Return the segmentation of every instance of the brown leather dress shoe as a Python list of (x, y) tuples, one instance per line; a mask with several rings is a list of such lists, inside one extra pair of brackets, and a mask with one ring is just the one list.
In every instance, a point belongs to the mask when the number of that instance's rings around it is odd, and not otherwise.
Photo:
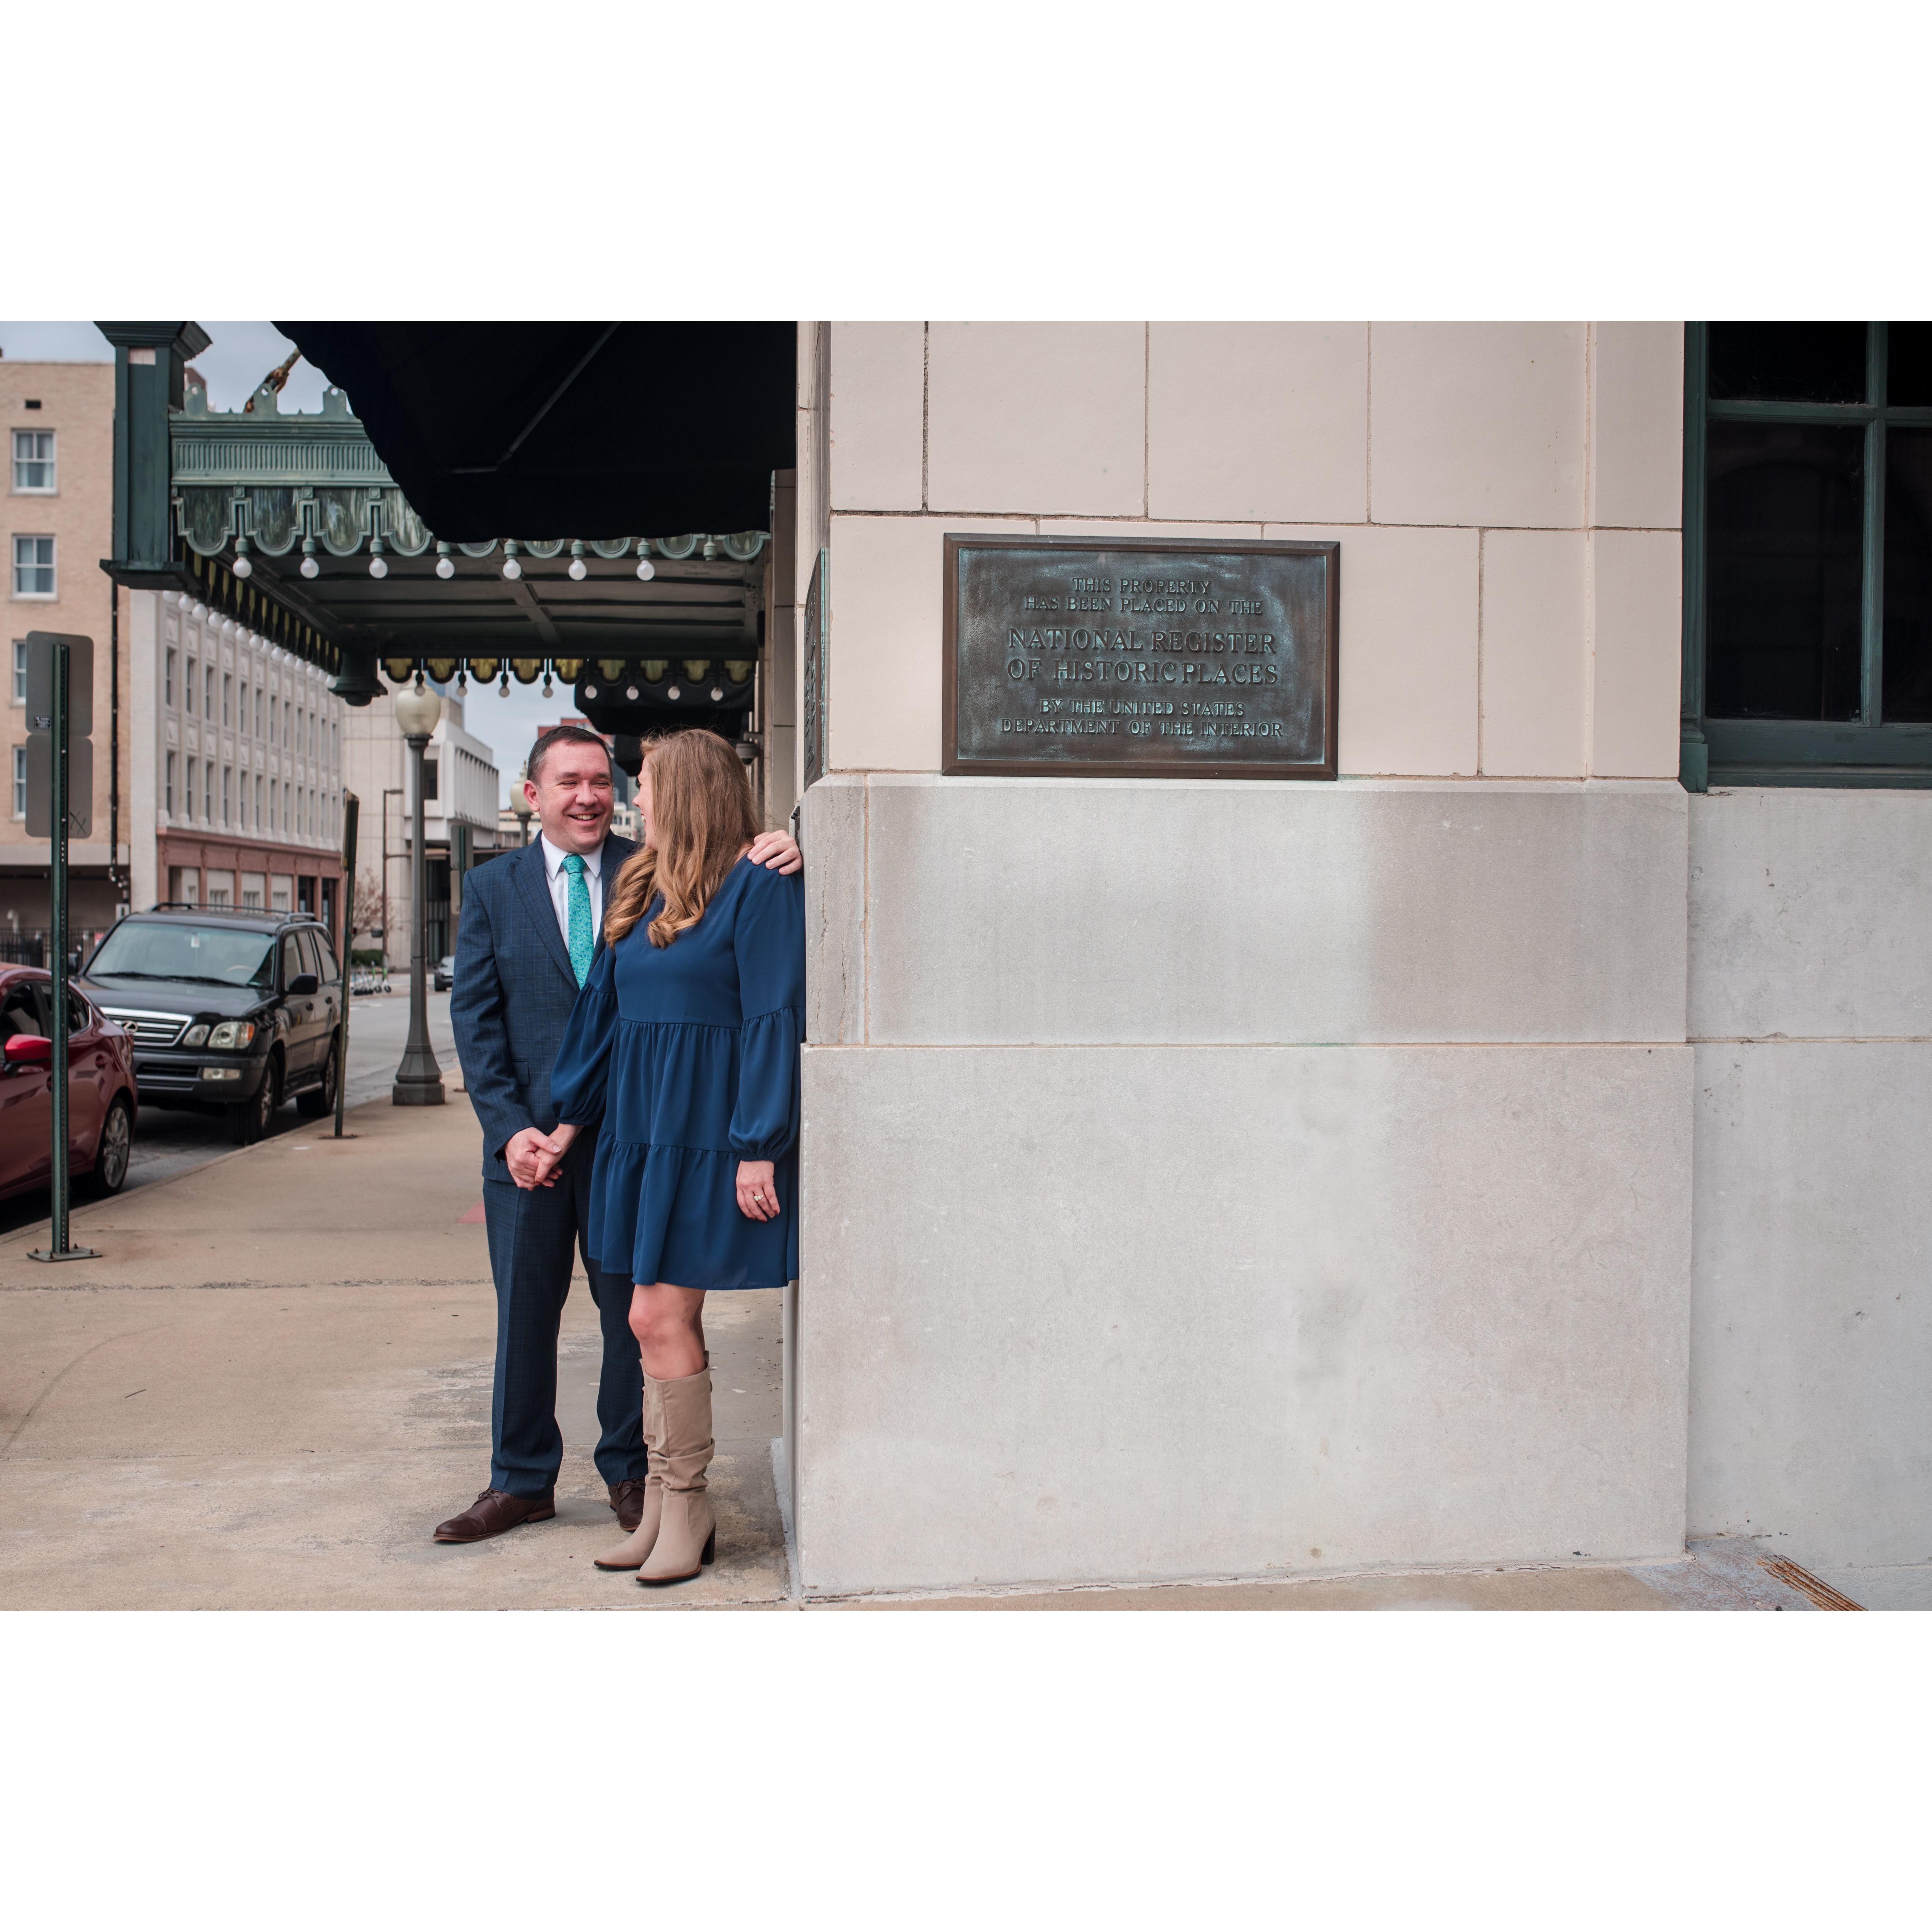
[(433, 1539), (440, 1543), (472, 1543), (492, 1538), (525, 1522), (549, 1520), (554, 1516), (554, 1490), (536, 1497), (519, 1496), (490, 1488), (480, 1493), (470, 1508), (436, 1526)]
[(645, 1479), (628, 1479), (608, 1487), (610, 1507), (615, 1510), (620, 1526), (627, 1534), (636, 1531), (642, 1518), (647, 1485)]

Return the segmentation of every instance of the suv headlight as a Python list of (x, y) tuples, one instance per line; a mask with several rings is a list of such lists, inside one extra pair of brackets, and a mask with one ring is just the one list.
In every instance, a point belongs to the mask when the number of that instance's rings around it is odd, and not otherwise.
[(209, 1029), (206, 1024), (199, 1024), (190, 1028), (182, 1036), (178, 1044), (185, 1048), (199, 1047), (206, 1042)]
[(231, 1021), (216, 1025), (208, 1036), (208, 1045), (214, 1050), (239, 1051), (247, 1048), (251, 1042), (257, 1029), (253, 1023), (241, 1021)]

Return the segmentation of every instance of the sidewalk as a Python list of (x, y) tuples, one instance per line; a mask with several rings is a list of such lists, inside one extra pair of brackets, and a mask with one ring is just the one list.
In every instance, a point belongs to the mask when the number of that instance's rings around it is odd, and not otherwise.
[[(479, 1207), (478, 1134), (466, 1098), (454, 1089), (442, 1109), (398, 1109), (382, 1100), (353, 1110), (341, 1143), (320, 1122), (74, 1215), (74, 1238), (103, 1258), (48, 1267), (25, 1258), (46, 1227), (22, 1229), (0, 1243), (0, 1608), (792, 1608), (770, 1448), (778, 1431), (780, 1300), (776, 1292), (714, 1296), (706, 1316), (718, 1399), (712, 1491), (720, 1520), (719, 1561), (697, 1582), (650, 1593), (591, 1566), (615, 1522), (592, 1461), (598, 1329), (580, 1275), (566, 1307), (560, 1355), (560, 1415), (567, 1442), (556, 1519), (476, 1546), (434, 1546), (432, 1526), (466, 1504), (487, 1480), (494, 1308)], [(1810, 1609), (1828, 1606), (1764, 1568), (1750, 1547), (1703, 1546), (1681, 1562), (897, 1599), (814, 1609)]]
[(567, 1442), (556, 1519), (474, 1546), (434, 1545), (433, 1526), (466, 1506), (488, 1480), (494, 1304), (480, 1213), (479, 1134), (465, 1096), (453, 1090), (444, 1108), (400, 1109), (380, 1101), (351, 1112), (340, 1143), (326, 1124), (280, 1136), (74, 1216), (74, 1239), (104, 1258), (49, 1266), (24, 1258), (45, 1240), (45, 1222), (6, 1238), (0, 1266), (0, 1607), (642, 1607), (783, 1602), (787, 1577), (769, 1446), (778, 1429), (779, 1298), (775, 1293), (716, 1298), (707, 1321), (719, 1393), (712, 1490), (721, 1522), (720, 1560), (700, 1580), (661, 1594), (591, 1567), (615, 1526), (594, 1465), (597, 1322), (580, 1274), (567, 1303), (560, 1357), (560, 1415)]

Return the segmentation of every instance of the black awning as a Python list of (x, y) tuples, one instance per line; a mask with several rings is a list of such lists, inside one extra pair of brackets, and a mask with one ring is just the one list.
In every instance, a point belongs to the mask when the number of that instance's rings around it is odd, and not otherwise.
[(440, 540), (477, 542), (503, 536), (602, 538), (767, 529), (772, 471), (794, 466), (796, 330), (791, 322), (278, 322), (308, 360), (342, 390), (410, 503)]

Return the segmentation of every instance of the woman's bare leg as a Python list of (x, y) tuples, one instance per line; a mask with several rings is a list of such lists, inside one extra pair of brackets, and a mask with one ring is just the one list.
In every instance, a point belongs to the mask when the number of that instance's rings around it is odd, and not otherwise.
[(706, 1365), (702, 1319), (705, 1292), (660, 1282), (650, 1285), (635, 1283), (629, 1324), (639, 1343), (644, 1372), (658, 1381), (675, 1380), (698, 1373)]

